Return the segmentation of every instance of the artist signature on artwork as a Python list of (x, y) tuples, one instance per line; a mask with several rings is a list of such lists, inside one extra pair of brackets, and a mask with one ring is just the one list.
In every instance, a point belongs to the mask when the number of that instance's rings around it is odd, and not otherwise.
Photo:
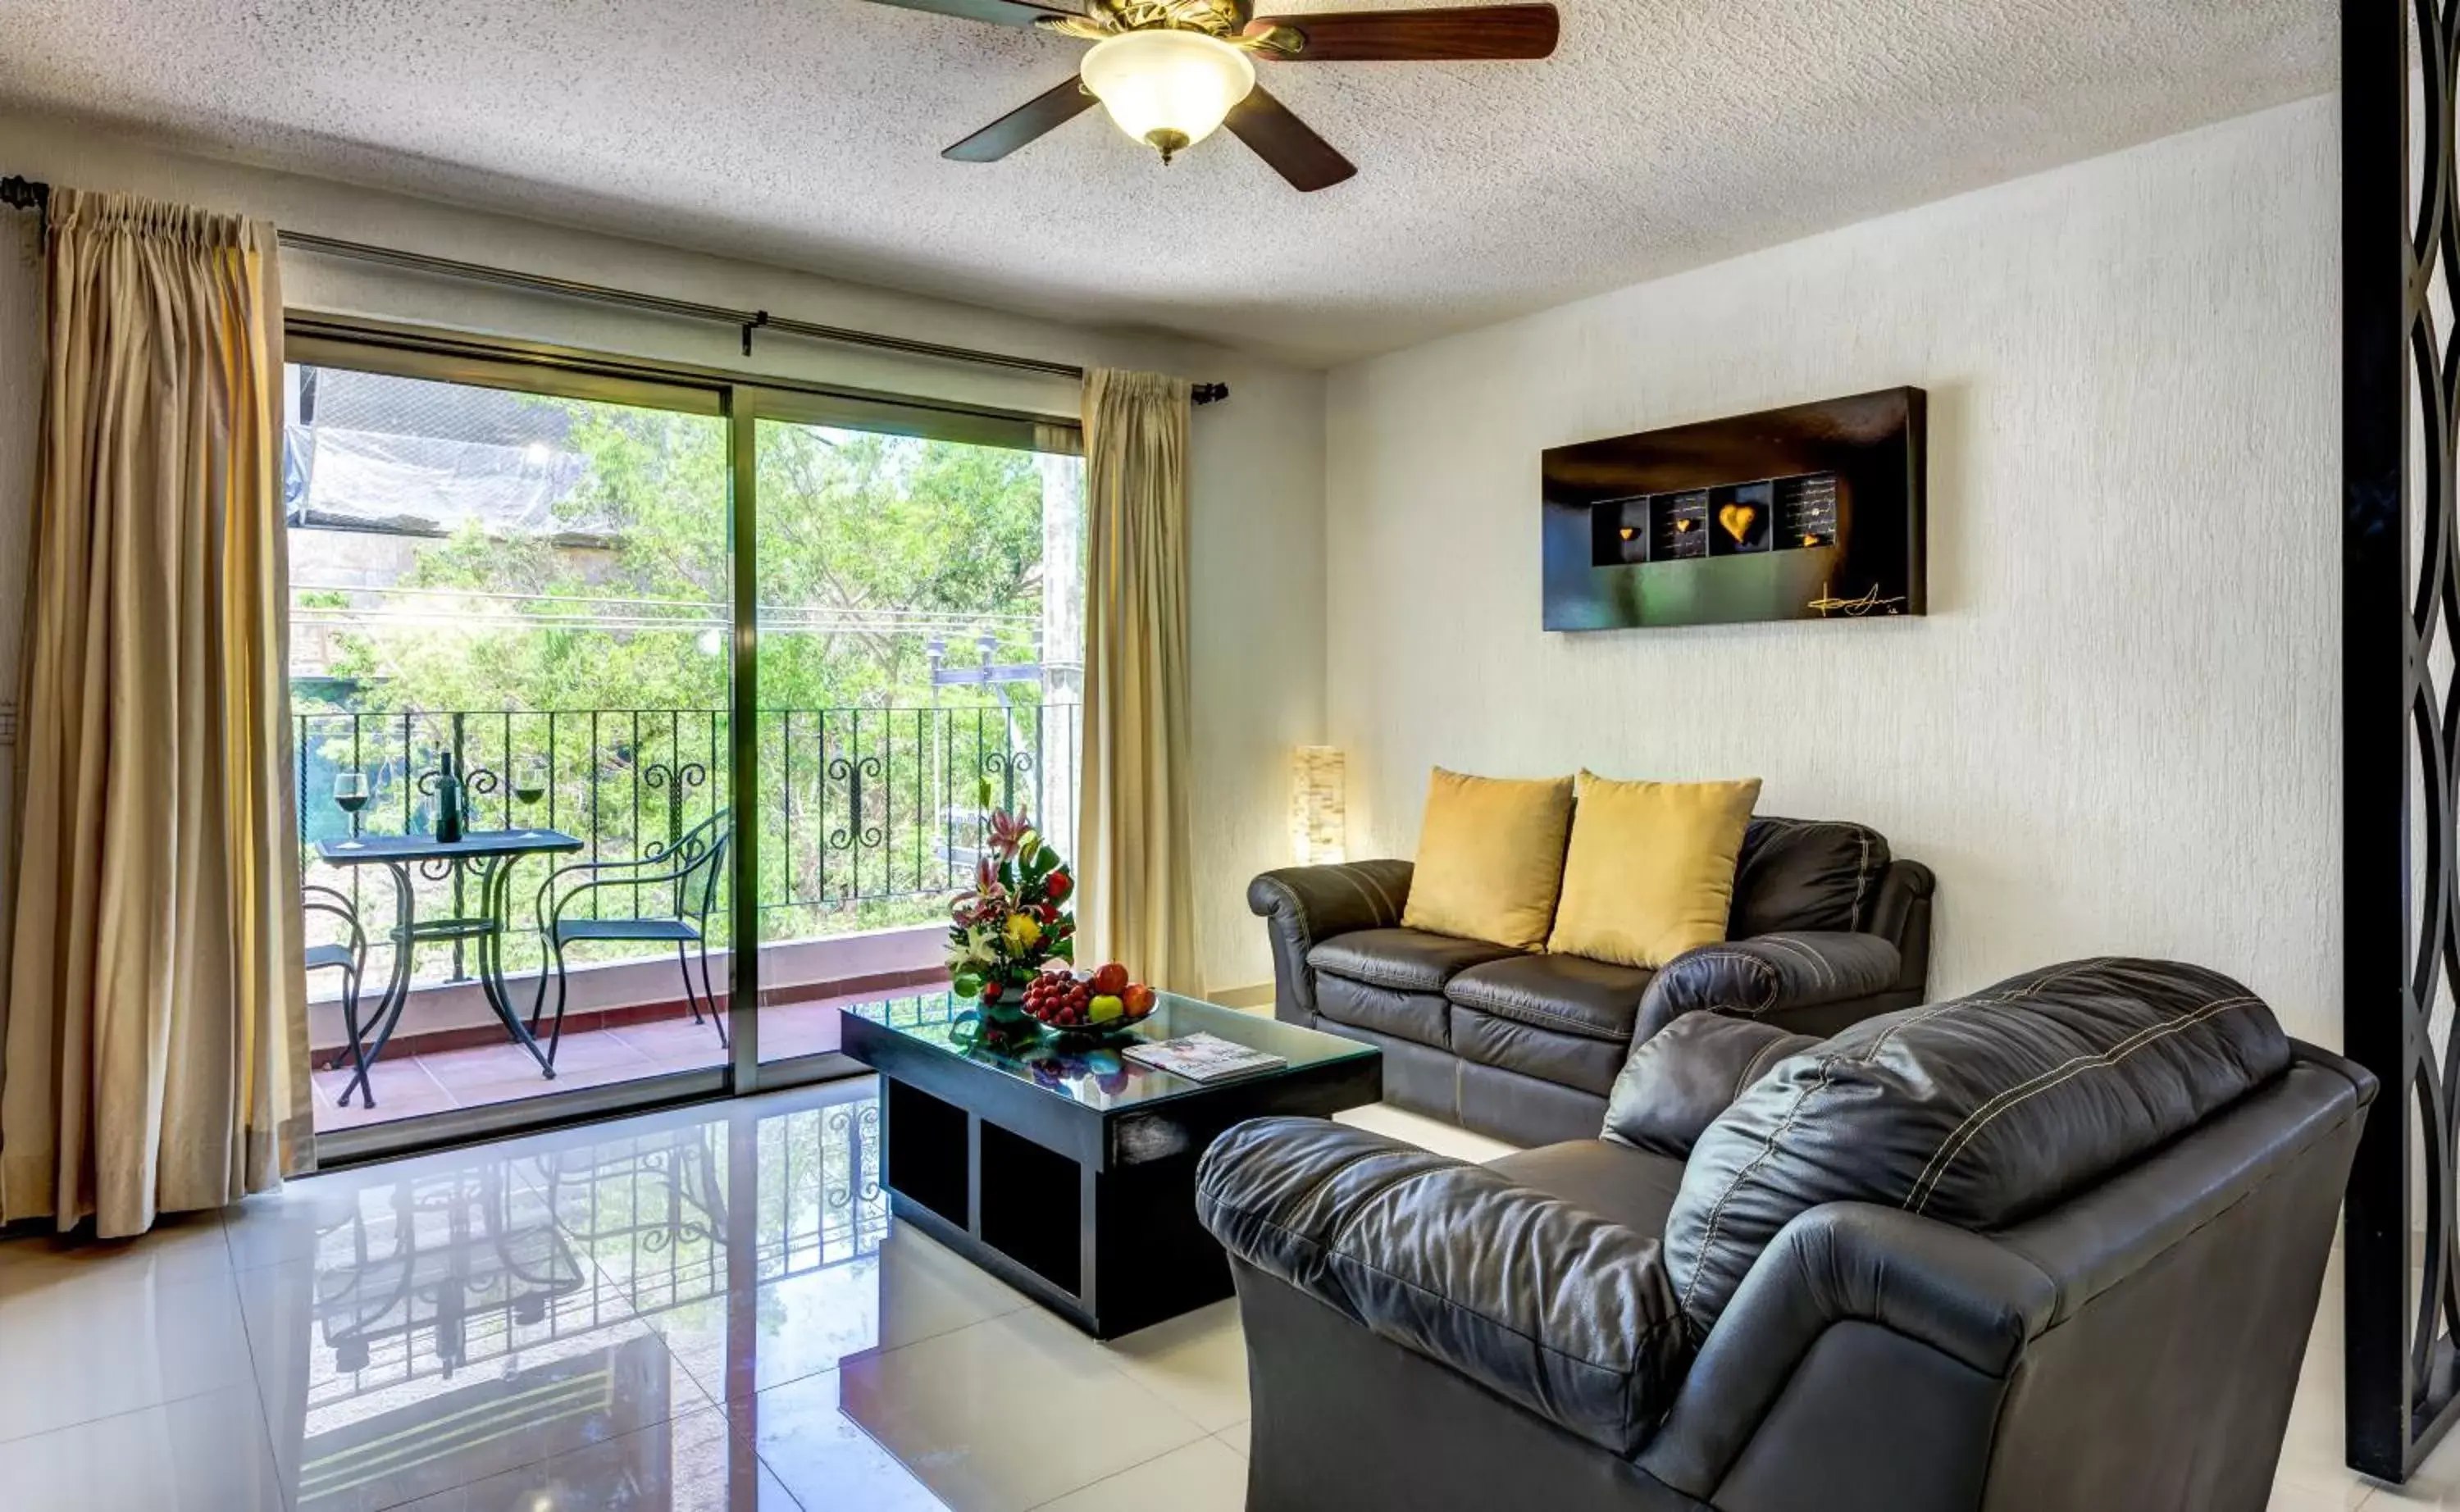
[(1906, 601), (1905, 595), (1881, 597), (1878, 586), (1875, 585), (1863, 594), (1850, 598), (1839, 598), (1825, 590), (1821, 596), (1809, 601), (1807, 607), (1825, 616), (1833, 611), (1856, 618), (1877, 611), (1895, 613)]

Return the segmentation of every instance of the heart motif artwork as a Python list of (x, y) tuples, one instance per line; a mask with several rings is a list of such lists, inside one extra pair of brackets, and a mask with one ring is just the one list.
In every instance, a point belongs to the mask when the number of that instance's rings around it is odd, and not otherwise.
[(1546, 631), (1597, 631), (1767, 621), (1814, 622), (1925, 613), (1926, 394), (1907, 387), (1547, 448), (1541, 459), (1542, 597)]

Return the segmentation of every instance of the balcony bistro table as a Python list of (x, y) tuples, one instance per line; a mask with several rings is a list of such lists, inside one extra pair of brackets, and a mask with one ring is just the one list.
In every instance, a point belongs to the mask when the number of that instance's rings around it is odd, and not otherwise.
[(1233, 1294), (1225, 1251), (1197, 1221), (1194, 1172), (1204, 1148), (1230, 1124), (1265, 1114), (1325, 1117), (1381, 1098), (1381, 1052), (1368, 1044), (1167, 992), (1128, 1036), (1154, 1041), (1203, 1032), (1284, 1057), (1278, 1067), (1203, 1083), (1125, 1058), (1120, 1042), (1070, 1048), (1032, 1035), (988, 1035), (969, 1005), (946, 996), (911, 997), (840, 1009), (843, 1051), (880, 1075), (884, 1180), (895, 1214), (1097, 1338), (1113, 1338)]
[[(369, 1067), (381, 1056), (407, 1005), (415, 948), (422, 942), (468, 939), (477, 941), (479, 981), (486, 1000), (513, 1041), (529, 1052), (546, 1079), (554, 1078), (554, 1068), (512, 1005), (502, 963), (502, 940), (507, 927), (512, 863), (526, 855), (570, 853), (585, 848), (583, 840), (557, 830), (470, 832), (450, 843), (426, 836), (378, 836), (319, 842), (319, 858), (335, 866), (382, 866), (391, 874), (396, 893), (396, 924), (389, 935), (394, 945), (392, 969), (382, 999), (365, 1027), (376, 1030), (371, 1046), (359, 1022), (346, 1023), (355, 1074), (337, 1100), (347, 1107), (353, 1089), (365, 1091), (368, 1107), (375, 1106)], [(481, 896), (477, 914), (422, 921), (417, 919), (412, 870), (435, 882), (463, 871), (475, 873)]]

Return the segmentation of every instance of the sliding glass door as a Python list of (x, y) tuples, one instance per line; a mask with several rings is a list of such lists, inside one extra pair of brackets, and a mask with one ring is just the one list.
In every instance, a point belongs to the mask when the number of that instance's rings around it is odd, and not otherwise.
[(512, 365), (408, 362), (309, 343), (293, 343), (285, 493), (290, 552), (293, 704), (318, 1127), (327, 1133), (724, 1066), (720, 1031), (693, 971), (703, 944), (724, 942), (719, 856), (686, 865), (687, 839), (722, 829), (731, 690), (726, 650), (732, 578), (727, 517), (727, 421), (709, 392), (585, 380)]
[(1082, 656), (1082, 486), (1073, 428), (1020, 417), (752, 385), (732, 377), (396, 330), (293, 323), (286, 492), (292, 575), (292, 680), (318, 1126), (335, 1154), (371, 1153), (633, 1104), (846, 1074), (835, 1033), (841, 1001), (942, 991), (946, 904), (969, 880), (990, 809), (1029, 813), (1064, 849), (1072, 845)]
[(948, 901), (969, 884), (991, 809), (1031, 814), (1063, 847), (1071, 841), (1082, 658), (1081, 472), (1071, 429), (897, 406), (764, 393), (755, 425), (757, 512), (757, 915), (763, 1076), (823, 1067), (838, 1048), (838, 1005), (851, 997), (931, 997), (943, 991)]

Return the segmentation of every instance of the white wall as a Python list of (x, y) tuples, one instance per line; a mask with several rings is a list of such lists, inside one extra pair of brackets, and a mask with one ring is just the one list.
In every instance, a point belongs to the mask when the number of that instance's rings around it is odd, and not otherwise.
[[(2338, 1043), (2338, 102), (2319, 98), (1336, 371), (1327, 401), (1328, 731), (1351, 755), (1351, 854), (1410, 854), (1430, 764), (1502, 773), (1765, 777), (1762, 812), (1863, 819), (1940, 874), (1935, 990), (1953, 993), (2050, 960), (2110, 950), (2189, 957), (2239, 976), (2274, 1002), (2296, 1033)], [(1554, 445), (1903, 384), (1930, 391), (1930, 616), (1884, 623), (1795, 624), (1551, 635), (1539, 630), (1539, 451)]]
[[(1195, 343), (1134, 332), (1086, 330), (308, 179), (166, 153), (138, 142), (38, 118), (0, 115), (0, 171), (89, 188), (124, 190), (271, 218), (284, 227), (927, 340), (1084, 364), (1151, 368), (1232, 385), (1230, 401), (1197, 412), (1193, 458), (1193, 671), (1200, 935), (1208, 985), (1239, 988), (1270, 976), (1262, 929), (1242, 906), (1246, 877), (1284, 862), (1288, 748), (1319, 737), (1323, 717), (1323, 380), (1320, 374)], [(732, 330), (292, 253), (283, 263), (290, 307), (365, 315), (1043, 413), (1075, 414), (1075, 385), (1063, 380), (774, 337), (744, 359)], [(0, 211), (0, 690), (14, 690), (24, 586), (24, 519), (31, 489), (40, 329), (35, 218)]]

